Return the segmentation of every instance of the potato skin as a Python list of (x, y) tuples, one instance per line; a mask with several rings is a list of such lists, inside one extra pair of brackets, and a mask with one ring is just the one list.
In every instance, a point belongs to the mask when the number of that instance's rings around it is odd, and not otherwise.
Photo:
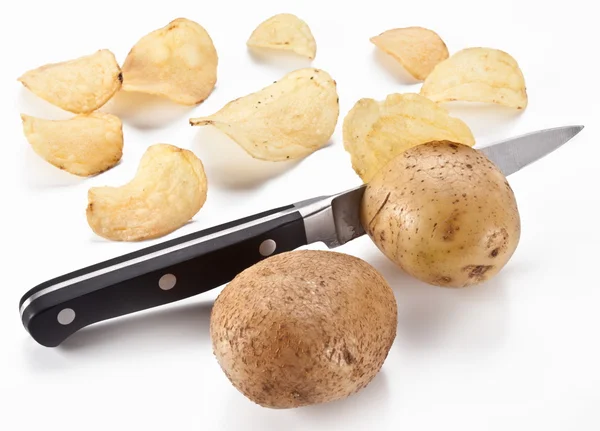
[(447, 287), (463, 287), (481, 283), (496, 275), (506, 264), (516, 249), (520, 238), (520, 218), (514, 193), (502, 172), (482, 153), (468, 146), (446, 141), (435, 141), (411, 148), (390, 161), (373, 179), (366, 188), (361, 207), (361, 220), (367, 233), (383, 253), (410, 275), (429, 284)]
[(386, 358), (396, 335), (397, 319), (397, 306), (393, 292), (382, 276), (371, 266), (359, 258), (331, 251), (301, 250), (274, 255), (245, 270), (227, 285), (216, 300), (211, 314), (210, 331), (214, 353), (222, 369), (233, 385), (251, 401), (268, 408), (292, 408), (342, 399), (364, 388), (378, 373)]

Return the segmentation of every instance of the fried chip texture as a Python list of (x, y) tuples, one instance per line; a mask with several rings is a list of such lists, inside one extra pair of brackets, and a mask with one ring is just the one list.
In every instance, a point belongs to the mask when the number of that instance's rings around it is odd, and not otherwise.
[(420, 94), (436, 102), (460, 101), (489, 103), (502, 105), (518, 109), (525, 109), (528, 103), (525, 80), (522, 72), (515, 59), (504, 51), (488, 48), (466, 48), (454, 54), (446, 60), (438, 64), (424, 82), (421, 89)]
[(417, 94), (409, 93), (405, 94), (391, 94), (382, 102), (367, 98), (360, 99), (344, 118), (343, 131), (344, 148), (350, 154), (353, 169), (366, 184), (374, 175), (393, 158), (408, 149), (417, 145), (436, 140), (446, 140), (470, 146), (475, 144), (474, 136), (468, 126), (461, 120), (450, 116), (446, 110), (430, 100)]
[(27, 88), (39, 97), (64, 110), (77, 114), (93, 112), (103, 106), (121, 87), (123, 79), (120, 68), (113, 53), (109, 50), (103, 49), (89, 55), (66, 61), (48, 64), (25, 72), (18, 80)]
[(142, 157), (135, 177), (125, 185), (118, 187), (93, 187), (88, 192), (87, 221), (92, 230), (98, 235), (107, 239), (117, 241), (138, 241), (156, 238), (170, 233), (183, 226), (201, 209), (207, 199), (207, 180), (202, 162), (190, 151), (168, 144), (156, 144), (149, 147)]
[(390, 55), (402, 65), (414, 78), (422, 81), (428, 76), (436, 65), (442, 61), (448, 58), (449, 54), (446, 44), (437, 33), (429, 29), (421, 27), (407, 27), (388, 30), (369, 39), (372, 43), (384, 52)]
[(256, 92), (229, 102), (217, 112), (209, 116), (189, 119), (192, 126), (213, 125), (229, 136), (254, 158), (269, 161), (282, 161), (304, 157), (324, 146), (329, 140), (335, 129), (339, 114), (339, 107), (336, 83), (328, 73), (322, 70), (313, 68), (305, 68), (291, 72), (278, 81)]
[(315, 39), (307, 23), (296, 16), (288, 13), (283, 13), (275, 15), (259, 24), (252, 33), (247, 42), (247, 46), (254, 48), (265, 48), (279, 50), (291, 51), (297, 54), (311, 59), (315, 59), (317, 46)]
[(120, 119), (113, 115), (102, 113), (92, 113), (90, 114), (81, 114), (67, 120), (48, 120), (21, 114), (24, 133), (33, 150), (41, 157), (53, 165), (72, 174), (84, 177), (91, 176), (101, 173), (113, 167), (121, 160), (123, 147), (123, 138), (122, 123)]
[(122, 68), (123, 72), (123, 90), (133, 92), (147, 93), (167, 98), (177, 103), (190, 106), (201, 103), (210, 95), (216, 85), (217, 77), (218, 55), (212, 40), (206, 30), (196, 22), (183, 18), (179, 18), (172, 21), (167, 25), (144, 36), (135, 44), (128, 54)]

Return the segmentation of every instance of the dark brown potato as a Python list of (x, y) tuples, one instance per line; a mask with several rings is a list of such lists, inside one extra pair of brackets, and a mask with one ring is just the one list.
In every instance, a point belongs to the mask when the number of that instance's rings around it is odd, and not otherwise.
[(520, 238), (520, 218), (514, 194), (503, 173), (480, 152), (468, 146), (445, 141), (436, 141), (414, 147), (402, 153), (381, 169), (368, 185), (363, 198), (361, 218), (366, 231), (381, 251), (409, 274), (429, 284), (450, 287), (463, 287), (481, 283), (496, 275), (507, 263), (516, 249)]
[(292, 408), (342, 399), (364, 388), (380, 370), (395, 338), (397, 322), (397, 306), (392, 290), (381, 275), (367, 263), (353, 256), (334, 252), (305, 250), (284, 253), (270, 257), (239, 274), (220, 294), (213, 308), (210, 327), (213, 349), (220, 366), (234, 386), (249, 399), (262, 406), (272, 408)]

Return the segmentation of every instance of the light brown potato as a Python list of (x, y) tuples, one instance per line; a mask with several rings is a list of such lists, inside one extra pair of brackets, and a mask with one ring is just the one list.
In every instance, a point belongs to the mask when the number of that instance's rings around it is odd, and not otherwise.
[(172, 21), (167, 25), (144, 36), (131, 49), (123, 65), (123, 90), (128, 91), (146, 93), (164, 97), (182, 105), (195, 105), (201, 103), (212, 93), (217, 81), (218, 55), (212, 40), (206, 30), (196, 22), (183, 18), (179, 18)]
[(398, 28), (389, 30), (371, 38), (370, 41), (376, 46), (384, 52), (390, 55), (402, 65), (414, 78), (422, 81), (428, 76), (436, 65), (450, 56), (446, 45), (439, 35), (435, 32), (426, 28), (415, 26), (414, 27)]
[(125, 185), (118, 187), (92, 187), (88, 193), (87, 222), (96, 234), (107, 239), (117, 241), (138, 241), (156, 238), (171, 233), (185, 224), (201, 209), (207, 199), (207, 181), (202, 162), (190, 151), (168, 144), (157, 144), (149, 147), (142, 157), (135, 177)]
[(44, 65), (26, 72), (18, 79), (24, 86), (39, 97), (64, 110), (78, 114), (92, 112), (103, 106), (121, 88), (123, 77), (119, 66), (113, 53), (105, 48), (97, 51), (93, 54), (66, 61)]
[(380, 370), (395, 339), (397, 323), (397, 306), (393, 292), (382, 276), (369, 263), (349, 255), (327, 251), (303, 250), (274, 255), (245, 270), (226, 286), (216, 300), (211, 314), (210, 329), (213, 351), (221, 368), (234, 386), (250, 400), (264, 407), (275, 408), (292, 408), (328, 402), (348, 397), (368, 385)]
[(48, 120), (21, 114), (23, 129), (27, 140), (38, 155), (53, 165), (72, 174), (84, 177), (99, 174), (113, 167), (121, 160), (123, 148), (123, 138), (122, 123), (120, 119), (113, 115), (101, 113), (80, 114), (68, 120)]
[(316, 55), (316, 42), (312, 33), (307, 23), (296, 16), (288, 13), (282, 13), (271, 17), (260, 24), (252, 33), (247, 42), (247, 46), (253, 48), (266, 48), (275, 50), (290, 51), (313, 60)]
[(313, 68), (305, 68), (291, 72), (278, 81), (256, 92), (229, 102), (220, 111), (208, 116), (189, 119), (192, 126), (213, 125), (235, 141), (249, 154), (254, 158), (269, 161), (283, 161), (305, 157), (326, 145), (335, 130), (339, 114), (339, 104), (336, 83), (328, 73), (322, 70)]
[(474, 136), (468, 126), (461, 120), (450, 116), (447, 110), (428, 99), (417, 94), (408, 93), (404, 94), (391, 94), (382, 102), (366, 98), (358, 101), (345, 117), (343, 127), (344, 147), (350, 155), (353, 168), (363, 181), (367, 182), (388, 162), (397, 155), (414, 146), (434, 140), (449, 140), (470, 146), (475, 144)]
[(479, 151), (464, 145), (445, 141), (428, 143), (411, 148), (389, 162), (372, 180), (367, 186), (361, 207), (361, 220), (367, 233), (386, 256), (414, 277), (429, 284), (448, 287), (464, 287), (481, 283), (494, 277), (507, 263), (517, 248), (521, 229), (519, 213), (514, 193), (501, 171)]
[(524, 76), (516, 60), (506, 52), (500, 50), (488, 48), (467, 48), (456, 53), (446, 60), (438, 64), (426, 79), (421, 88), (420, 94), (436, 102), (464, 101), (497, 104), (519, 109), (525, 109), (528, 103), (528, 98)]

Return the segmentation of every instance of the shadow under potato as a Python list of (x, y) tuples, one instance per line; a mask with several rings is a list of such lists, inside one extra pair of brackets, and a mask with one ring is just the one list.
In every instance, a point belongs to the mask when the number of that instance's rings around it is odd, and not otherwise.
[(112, 351), (120, 347), (129, 348), (132, 344), (138, 348), (142, 346), (165, 349), (186, 343), (201, 343), (206, 344), (210, 342), (209, 324), (213, 301), (202, 302), (171, 307), (164, 310), (152, 309), (143, 312), (105, 321), (83, 328), (63, 342), (59, 347), (61, 350), (72, 353), (92, 349), (108, 349)]
[(296, 160), (273, 162), (256, 159), (251, 156), (239, 145), (224, 133), (212, 126), (200, 126), (191, 148), (202, 161), (208, 178), (217, 185), (232, 189), (249, 189), (255, 187), (268, 180), (276, 178), (296, 166), (301, 160)]
[(370, 413), (381, 411), (392, 399), (385, 365), (366, 387), (348, 397), (339, 400), (289, 409), (273, 409), (260, 406), (245, 397), (235, 389), (231, 389), (230, 394), (232, 398), (231, 403), (236, 405), (236, 415), (227, 414), (220, 418), (220, 424), (225, 428), (236, 426), (245, 421), (245, 418), (260, 418), (260, 430), (282, 430), (287, 428), (288, 422), (292, 416), (304, 424), (312, 423), (315, 428), (323, 429), (327, 428), (337, 429), (341, 417), (357, 417), (357, 411), (362, 419)]
[(165, 97), (135, 92), (127, 92), (122, 90), (117, 92), (109, 102), (100, 109), (103, 112), (109, 113), (118, 116), (124, 122), (134, 127), (141, 129), (151, 129), (163, 127), (180, 120), (187, 119), (191, 111), (197, 105), (191, 106), (178, 104)]
[(503, 274), (511, 269), (506, 267), (490, 280), (481, 284), (462, 288), (448, 288), (429, 285), (414, 278), (395, 265), (383, 253), (376, 251), (367, 259), (389, 282), (395, 293), (398, 306), (398, 330), (395, 344), (417, 349), (434, 350), (446, 347), (459, 347), (469, 350), (489, 350), (499, 346), (506, 336), (508, 313), (507, 287), (504, 281)]
[(389, 399), (390, 392), (386, 373), (385, 364), (382, 368), (374, 377), (367, 386), (346, 398), (330, 402), (307, 406), (296, 410), (294, 412), (305, 419), (315, 420), (315, 425), (321, 425), (329, 421), (335, 430), (335, 424), (339, 423), (339, 418), (351, 415), (355, 412), (360, 411), (365, 412), (380, 409)]

